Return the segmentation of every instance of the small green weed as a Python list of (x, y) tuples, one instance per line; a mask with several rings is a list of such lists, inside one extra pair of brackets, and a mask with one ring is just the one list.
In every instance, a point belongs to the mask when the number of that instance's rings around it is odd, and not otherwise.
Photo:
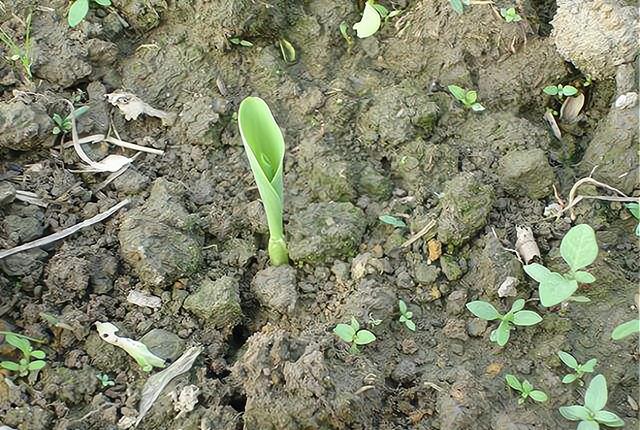
[(454, 11), (458, 13), (459, 14), (463, 14), (465, 6), (469, 6), (471, 1), (472, 0), (449, 0), (449, 2)]
[[(56, 125), (53, 129), (52, 133), (55, 135), (61, 134), (65, 134), (71, 132), (71, 113), (63, 118), (60, 114), (54, 113), (51, 118)], [(83, 115), (89, 110), (89, 106), (83, 106), (73, 111), (73, 114), (76, 119)]]
[(449, 85), (447, 87), (451, 94), (467, 108), (469, 108), (476, 112), (486, 110), (477, 100), (477, 92), (473, 90), (467, 90), (458, 86), (454, 85)]
[(414, 331), (416, 330), (416, 325), (412, 320), (413, 312), (409, 311), (405, 302), (400, 299), (398, 304), (400, 313), (399, 322), (404, 324), (409, 330)]
[(584, 406), (580, 405), (566, 406), (560, 407), (559, 411), (564, 418), (573, 421), (579, 421), (578, 430), (598, 430), (601, 424), (610, 427), (623, 427), (625, 422), (614, 413), (603, 410), (608, 400), (608, 394), (605, 376), (599, 374), (592, 379), (586, 391), (584, 399)]
[(31, 67), (32, 63), (32, 52), (31, 29), (31, 22), (32, 16), (29, 12), (25, 21), (25, 31), (22, 46), (19, 46), (9, 34), (5, 30), (0, 28), (0, 40), (5, 46), (10, 55), (7, 60), (20, 63), (25, 76), (30, 80), (32, 77)]
[(636, 236), (640, 237), (640, 204), (635, 202), (631, 203), (629, 203), (625, 204), (625, 206), (629, 211), (639, 222), (637, 226), (636, 227), (635, 232)]
[[(12, 371), (16, 372), (21, 376), (27, 376), (32, 371), (42, 369), (47, 363), (43, 360), (46, 356), (45, 352), (41, 350), (34, 350), (30, 342), (26, 337), (13, 333), (5, 333), (5, 341), (22, 352), (22, 358), (17, 363), (12, 361), (4, 361), (0, 362), (0, 367)], [(37, 359), (32, 361), (33, 358)]]
[(523, 326), (532, 326), (543, 320), (536, 312), (526, 310), (522, 310), (525, 303), (524, 299), (517, 299), (513, 304), (509, 312), (503, 316), (490, 303), (482, 301), (474, 301), (466, 304), (467, 309), (477, 317), (488, 321), (492, 321), (497, 319), (501, 321), (497, 329), (493, 330), (490, 336), (490, 340), (502, 347), (509, 341), (512, 325)]
[(640, 319), (635, 319), (630, 321), (623, 323), (614, 328), (613, 333), (612, 331), (611, 338), (614, 340), (620, 340), (634, 334), (640, 333)]
[(547, 394), (539, 390), (535, 390), (531, 383), (527, 380), (525, 380), (521, 383), (518, 378), (510, 374), (506, 374), (505, 378), (507, 385), (513, 389), (519, 392), (521, 397), (518, 400), (518, 404), (523, 404), (528, 397), (537, 402), (546, 402), (548, 398)]
[(597, 359), (593, 358), (589, 360), (583, 364), (579, 364), (575, 358), (570, 354), (566, 352), (562, 351), (558, 351), (557, 354), (563, 363), (573, 370), (574, 370), (574, 373), (568, 374), (563, 377), (562, 382), (566, 384), (571, 383), (578, 380), (580, 385), (583, 386), (582, 376), (586, 373), (592, 373), (594, 369), (597, 364)]
[(237, 37), (233, 37), (229, 39), (229, 42), (235, 45), (246, 47), (252, 47), (253, 45), (253, 43), (249, 41)]
[(578, 270), (586, 267), (594, 262), (599, 252), (594, 230), (588, 224), (580, 224), (571, 228), (561, 241), (560, 252), (562, 257), (569, 267), (569, 272), (564, 274), (553, 272), (541, 264), (535, 263), (523, 266), (528, 275), (539, 283), (539, 294), (541, 304), (546, 307), (554, 306), (570, 298), (575, 301), (588, 301), (587, 297), (571, 297), (577, 289), (579, 283), (586, 284), (592, 283), (597, 279), (588, 272)]
[(346, 21), (342, 21), (340, 24), (339, 29), (341, 34), (343, 38), (346, 42), (347, 43), (348, 51), (350, 52), (352, 47), (354, 43), (353, 37), (349, 34), (348, 25)]
[(507, 23), (516, 22), (518, 22), (522, 20), (521, 16), (519, 15), (514, 7), (509, 7), (511, 8), (501, 8), (500, 11), (501, 16), (504, 18)]
[(100, 6), (105, 7), (111, 6), (111, 0), (75, 0), (71, 5), (68, 12), (68, 23), (70, 27), (74, 27), (84, 20), (89, 10), (90, 3), (94, 3)]
[(105, 374), (97, 374), (96, 377), (101, 383), (101, 386), (104, 388), (112, 386), (116, 385), (114, 381), (110, 379), (109, 375)]
[(398, 218), (391, 215), (379, 215), (379, 220), (384, 223), (392, 226), (398, 228), (406, 228), (406, 223), (402, 220)]
[(564, 97), (575, 96), (579, 91), (574, 87), (570, 85), (566, 85), (564, 86), (559, 84), (557, 85), (546, 86), (543, 90), (544, 93), (548, 95), (555, 96), (560, 100), (563, 100)]
[(365, 329), (360, 329), (360, 325), (356, 319), (352, 316), (350, 324), (337, 324), (333, 331), (339, 338), (351, 345), (349, 351), (350, 353), (354, 354), (359, 352), (358, 345), (366, 345), (376, 340), (375, 334)]

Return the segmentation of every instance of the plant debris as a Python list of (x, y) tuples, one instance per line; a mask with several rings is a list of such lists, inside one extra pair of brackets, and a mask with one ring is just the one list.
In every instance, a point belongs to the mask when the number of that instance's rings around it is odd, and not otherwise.
[(527, 264), (536, 257), (540, 258), (541, 254), (530, 227), (516, 226), (516, 232), (517, 238), (515, 248), (518, 254), (524, 263)]
[(129, 338), (119, 337), (115, 333), (120, 330), (114, 325), (108, 322), (104, 323), (96, 321), (95, 325), (101, 338), (105, 341), (124, 350), (141, 366), (143, 371), (150, 372), (155, 367), (165, 368), (165, 360), (157, 356), (150, 352), (146, 345), (141, 342)]
[(127, 121), (132, 120), (136, 120), (142, 114), (155, 117), (160, 118), (163, 126), (168, 126), (172, 125), (176, 115), (154, 108), (146, 103), (134, 94), (121, 91), (116, 91), (105, 95), (109, 103), (119, 108)]

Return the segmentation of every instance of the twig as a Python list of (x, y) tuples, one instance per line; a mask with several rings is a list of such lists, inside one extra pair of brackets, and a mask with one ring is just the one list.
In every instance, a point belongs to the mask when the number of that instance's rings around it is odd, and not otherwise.
[(431, 220), (429, 223), (413, 236), (401, 245), (402, 248), (406, 248), (425, 235), (437, 224), (436, 220)]
[[(581, 179), (575, 183), (570, 191), (568, 204), (558, 215), (570, 209), (570, 216), (573, 221), (577, 218), (572, 208), (581, 200), (585, 198), (614, 201), (636, 201), (638, 198), (631, 198), (619, 190), (604, 183), (597, 181), (590, 176)], [(587, 183), (607, 189), (621, 195), (623, 199), (603, 196), (575, 196), (579, 187), (586, 183)]]
[(129, 199), (126, 199), (112, 207), (106, 211), (70, 227), (40, 239), (6, 250), (0, 251), (0, 259), (4, 258), (23, 251), (43, 246), (64, 238), (78, 231), (83, 228), (90, 226), (107, 218), (120, 209), (129, 203)]
[[(151, 148), (124, 141), (114, 137), (106, 136), (102, 134), (95, 134), (78, 139), (78, 143), (82, 144), (85, 143), (95, 143), (103, 141), (114, 144), (114, 145), (143, 152), (151, 153), (158, 155), (163, 155), (164, 151), (159, 149)], [(63, 145), (66, 148), (74, 146), (74, 142), (67, 142)]]

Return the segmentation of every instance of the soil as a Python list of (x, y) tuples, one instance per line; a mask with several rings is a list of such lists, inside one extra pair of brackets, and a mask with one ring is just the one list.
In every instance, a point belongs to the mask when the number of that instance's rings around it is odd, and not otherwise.
[[(85, 21), (72, 30), (66, 23), (67, 0), (1, 2), (1, 27), (21, 44), (26, 16), (31, 10), (32, 80), (10, 60), (0, 64), (0, 249), (7, 249), (77, 224), (128, 198), (129, 204), (113, 216), (58, 242), (0, 259), (0, 328), (42, 339), (48, 365), (23, 379), (7, 371), (0, 375), (0, 424), (19, 430), (118, 429), (137, 414), (142, 387), (149, 377), (124, 351), (100, 339), (92, 324), (98, 321), (115, 323), (119, 335), (142, 341), (169, 364), (191, 345), (204, 347), (190, 371), (172, 380), (137, 428), (142, 429), (291, 430), (302, 429), (555, 429), (576, 427), (559, 415), (558, 406), (581, 403), (585, 388), (559, 382), (567, 370), (555, 352), (568, 350), (582, 362), (595, 357), (610, 389), (607, 408), (623, 418), (628, 429), (638, 427), (638, 339), (610, 340), (614, 326), (637, 317), (639, 243), (633, 233), (637, 223), (620, 202), (584, 200), (575, 207), (576, 218), (545, 216), (545, 207), (557, 202), (553, 188), (566, 200), (574, 183), (594, 170), (594, 177), (630, 195), (638, 195), (638, 107), (615, 108), (619, 95), (637, 93), (637, 64), (595, 64), (597, 80), (585, 87), (585, 76), (569, 62), (572, 37), (564, 37), (561, 56), (551, 31), (561, 31), (554, 0), (516, 0), (523, 22), (506, 24), (497, 11), (511, 2), (471, 5), (459, 16), (445, 0), (392, 0), (379, 2), (402, 11), (372, 37), (346, 43), (339, 31), (340, 22), (358, 22), (363, 1), (227, 0), (115, 0), (109, 9), (92, 6)], [(242, 99), (252, 94), (267, 100), (285, 136), (285, 227), (292, 259), (291, 267), (268, 267), (266, 221), (241, 142), (235, 114)], [(559, 242), (570, 226), (585, 222), (595, 228), (601, 253), (591, 270), (598, 282), (580, 289), (592, 301), (547, 309), (538, 304), (536, 287), (512, 251), (518, 224), (531, 227), (546, 265), (560, 270)], [(77, 122), (79, 135), (118, 133), (121, 139), (164, 151), (164, 155), (141, 154), (127, 171), (105, 186), (108, 173), (78, 173), (83, 164), (71, 147), (62, 147), (49, 116), (69, 114), (64, 99), (90, 108)], [(516, 297), (498, 297), (498, 287), (509, 277), (515, 278), (517, 296), (545, 318), (540, 325), (515, 330), (504, 349), (488, 340), (494, 324), (474, 318), (463, 305), (472, 300), (485, 300), (506, 311)], [(541, 90), (555, 83), (573, 84), (586, 94), (586, 104), (575, 123), (561, 124), (562, 140), (555, 138), (543, 117), (546, 109), (561, 107)], [(121, 89), (177, 117), (168, 123), (146, 115), (129, 122), (103, 95)], [(377, 340), (352, 355), (331, 329), (354, 318), (376, 335)], [(526, 379), (550, 396), (547, 403), (524, 402), (504, 384), (507, 372)], [(450, 84), (476, 89), (486, 110), (478, 113), (463, 108), (443, 88)], [(113, 153), (132, 157), (134, 151), (102, 143), (82, 146), (94, 161)], [(194, 409), (178, 413), (173, 398), (194, 384), (198, 389)], [(398, 299), (406, 301), (417, 328), (413, 333), (398, 322)], [(294, 65), (284, 62), (277, 40), (289, 40), (298, 55)], [(126, 301), (131, 291), (154, 297), (151, 308)], [(384, 213), (405, 219), (407, 228), (395, 228), (377, 220)], [(434, 219), (438, 225), (406, 247), (401, 245)], [(40, 205), (16, 199), (16, 190), (37, 193)], [(17, 359), (6, 343), (0, 347), (1, 359)], [(106, 373), (115, 385), (102, 387), (98, 375)], [(585, 186), (580, 193), (607, 194), (606, 190)], [(231, 43), (232, 36), (252, 42), (251, 48)], [(589, 70), (590, 55), (583, 54), (577, 64)]]

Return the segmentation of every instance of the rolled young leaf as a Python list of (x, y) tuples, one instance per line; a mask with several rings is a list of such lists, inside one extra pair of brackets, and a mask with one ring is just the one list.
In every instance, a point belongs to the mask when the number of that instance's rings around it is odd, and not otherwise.
[(283, 162), (285, 149), (283, 136), (267, 104), (261, 99), (257, 97), (247, 97), (241, 102), (238, 114), (238, 123), (243, 143), (265, 210), (270, 234), (268, 249), (271, 262), (274, 266), (288, 264), (288, 253), (283, 230)]

